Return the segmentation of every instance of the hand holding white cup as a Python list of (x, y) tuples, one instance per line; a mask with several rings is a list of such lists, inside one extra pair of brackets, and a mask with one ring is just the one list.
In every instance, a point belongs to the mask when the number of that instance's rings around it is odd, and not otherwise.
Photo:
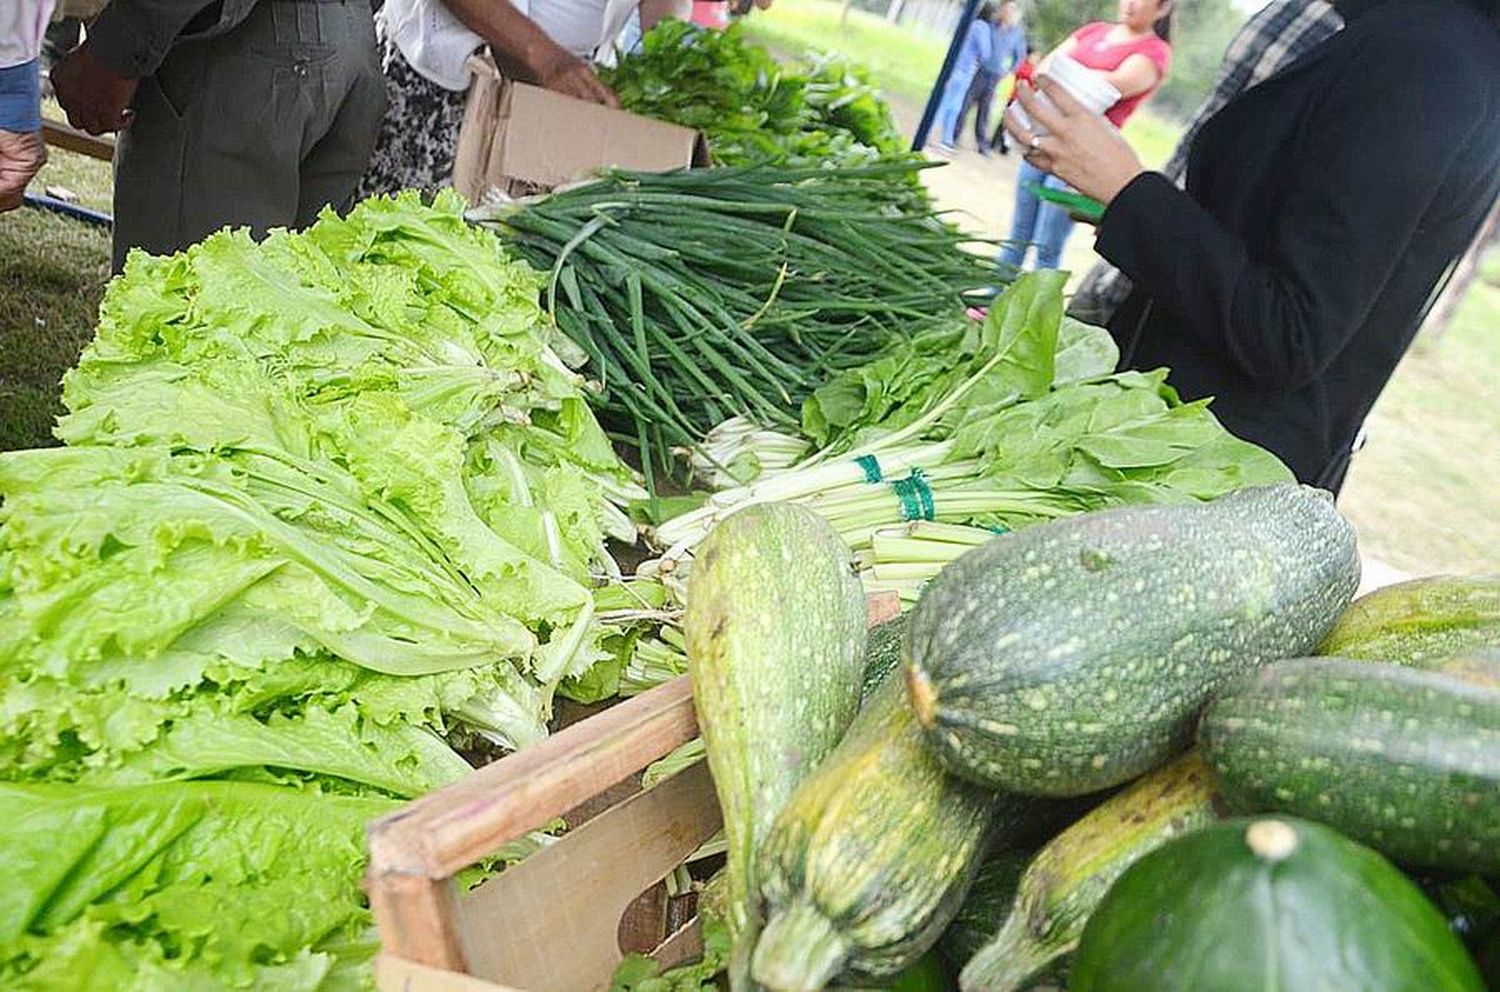
[[(1115, 97), (1102, 107), (1105, 111), (1119, 99), (1118, 91), (1100, 76), (1067, 59), (1078, 71), (1096, 79), (1102, 86), (1084, 94), (1092, 98), (1087, 104), (1053, 75), (1063, 55), (1054, 55), (1047, 73), (1038, 78), (1036, 88), (1023, 84), (1017, 90), (1018, 104), (1006, 112), (1006, 129), (1025, 150), (1026, 160), (1037, 168), (1057, 176), (1079, 192), (1106, 205), (1141, 172), (1145, 171), (1134, 151), (1098, 108), (1106, 96), (1102, 87), (1106, 85)], [(1064, 67), (1064, 74), (1074, 71)]]

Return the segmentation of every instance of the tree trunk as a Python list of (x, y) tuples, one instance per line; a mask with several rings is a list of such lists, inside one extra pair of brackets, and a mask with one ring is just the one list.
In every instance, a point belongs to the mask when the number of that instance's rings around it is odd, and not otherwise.
[(890, 0), (886, 13), (886, 20), (891, 23), (898, 23), (905, 4), (905, 0)]
[(1457, 266), (1423, 327), (1423, 336), (1431, 341), (1438, 341), (1451, 323), (1478, 273), (1485, 254), (1500, 231), (1500, 200), (1496, 201), (1480, 228), (1477, 236)]
[(852, 0), (843, 0), (842, 4), (840, 20), (841, 27), (847, 24), (849, 14), (852, 4)]

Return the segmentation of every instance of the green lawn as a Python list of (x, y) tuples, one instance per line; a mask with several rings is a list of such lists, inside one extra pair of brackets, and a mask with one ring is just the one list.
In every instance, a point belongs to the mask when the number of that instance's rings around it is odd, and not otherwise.
[(745, 19), (748, 35), (774, 48), (795, 51), (811, 49), (837, 51), (869, 66), (886, 95), (913, 102), (925, 101), (945, 55), (946, 43), (934, 35), (911, 33), (875, 15), (851, 9), (845, 22), (840, 19), (841, 4), (830, 0), (788, 0)]
[(52, 419), (60, 410), (57, 387), (63, 372), (74, 363), (82, 346), (92, 338), (98, 303), (109, 268), (109, 238), (106, 232), (73, 220), (27, 208), (0, 216), (0, 450), (49, 444)]
[[(111, 211), (112, 177), (111, 164), (84, 156), (53, 149), (48, 163), (31, 187), (31, 192), (42, 193), (48, 187), (61, 187), (77, 195), (79, 205), (106, 212)], [(49, 101), (44, 104), (44, 114), (60, 121), (64, 116), (54, 102)]]
[(1493, 284), (1476, 283), (1449, 329), (1438, 341), (1419, 341), (1403, 363), (1371, 415), (1367, 447), (1357, 455), (1340, 506), (1356, 524), (1364, 551), (1410, 573), (1445, 571), (1500, 574), (1500, 497), (1496, 496), (1495, 480), (1500, 478), (1500, 409), (1494, 398), (1495, 384), (1500, 381), (1500, 253), (1495, 253), (1489, 268)]

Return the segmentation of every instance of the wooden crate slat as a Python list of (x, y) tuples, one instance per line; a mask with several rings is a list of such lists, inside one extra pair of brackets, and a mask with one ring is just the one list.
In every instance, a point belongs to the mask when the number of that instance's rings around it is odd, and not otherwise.
[[(613, 970), (623, 956), (618, 937), (623, 913), (643, 891), (667, 875), (720, 827), (721, 820), (708, 767), (702, 761), (571, 831), (563, 841), (541, 850), (460, 897), (457, 922), (470, 972), (480, 977), (515, 984), (534, 992), (567, 992), (608, 987)], [(567, 951), (559, 954), (559, 935), (565, 936)]]
[(448, 879), (430, 879), (415, 875), (388, 873), (375, 884), (373, 877), (367, 884), (372, 909), (381, 934), (383, 950), (415, 962), (457, 972), (467, 971), (456, 919), (457, 913), (452, 881)]
[(447, 878), (498, 850), (503, 844), (545, 824), (601, 790), (616, 783), (697, 735), (689, 678), (684, 675), (490, 765), (373, 823), (369, 829), (372, 876), (393, 872), (416, 874), (434, 879)]

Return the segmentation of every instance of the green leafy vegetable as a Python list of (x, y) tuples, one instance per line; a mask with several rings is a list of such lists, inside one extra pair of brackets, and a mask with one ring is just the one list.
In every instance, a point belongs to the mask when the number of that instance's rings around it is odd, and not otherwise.
[[(1246, 486), (1287, 481), (1291, 475), (1274, 456), (1225, 432), (1203, 402), (1184, 403), (1165, 382), (1167, 371), (1110, 373), (1117, 356), (1106, 332), (1062, 317), (1064, 273), (1044, 272), (1023, 276), (999, 298), (982, 324), (937, 326), (865, 365), (844, 371), (813, 392), (804, 405), (803, 431), (821, 450), (790, 469), (765, 473), (750, 484), (714, 493), (705, 506), (668, 521), (655, 530), (669, 562), (687, 555), (716, 521), (756, 502), (801, 501), (825, 517), (856, 550), (870, 550), (877, 534), (910, 522), (965, 524), (1000, 532), (1055, 518), (1116, 505), (1208, 500)], [(908, 599), (952, 556), (951, 547), (932, 547), (923, 557), (893, 561), (866, 554), (865, 563), (882, 571), (866, 577), (868, 590), (894, 589)]]
[(971, 296), (987, 294), (996, 280), (991, 262), (963, 249), (968, 239), (902, 193), (900, 181), (922, 168), (908, 163), (885, 163), (853, 168), (719, 168), (660, 174), (617, 172), (529, 203), (491, 207), (475, 213), (499, 229), (516, 251), (552, 276), (546, 294), (560, 329), (586, 353), (603, 389), (598, 399), (623, 442), (640, 448), (644, 467), (670, 470), (673, 448), (696, 448), (713, 426), (738, 415), (772, 427), (795, 427), (795, 408), (834, 370), (857, 367), (904, 343), (919, 328), (957, 318)]
[[(862, 67), (834, 56), (823, 56), (801, 63), (780, 63), (767, 49), (746, 40), (738, 23), (720, 31), (703, 31), (683, 21), (662, 21), (643, 37), (639, 50), (600, 74), (604, 82), (614, 90), (627, 110), (697, 129), (706, 135), (715, 164), (733, 166), (767, 163), (795, 166), (860, 165), (886, 158), (908, 157), (890, 110)], [(921, 188), (912, 178), (907, 189), (913, 192)]]
[(612, 694), (640, 626), (656, 622), (665, 594), (647, 582), (622, 583), (603, 539), (635, 536), (623, 507), (645, 496), (590, 412), (585, 382), (562, 358), (582, 359), (539, 308), (543, 279), (462, 218), (463, 203), (451, 194), (426, 207), (413, 197), (369, 201), (342, 218), (329, 213), (304, 233), (219, 233), (176, 257), (134, 256), (103, 302), (98, 334), (64, 385), (63, 448), (0, 453), (0, 836), (13, 864), (10, 908), (0, 905), (0, 985), (56, 989), (368, 988), (372, 940), (358, 885), (366, 821), (469, 771), (455, 747), (478, 737), (515, 749), (544, 735), (554, 692)]

